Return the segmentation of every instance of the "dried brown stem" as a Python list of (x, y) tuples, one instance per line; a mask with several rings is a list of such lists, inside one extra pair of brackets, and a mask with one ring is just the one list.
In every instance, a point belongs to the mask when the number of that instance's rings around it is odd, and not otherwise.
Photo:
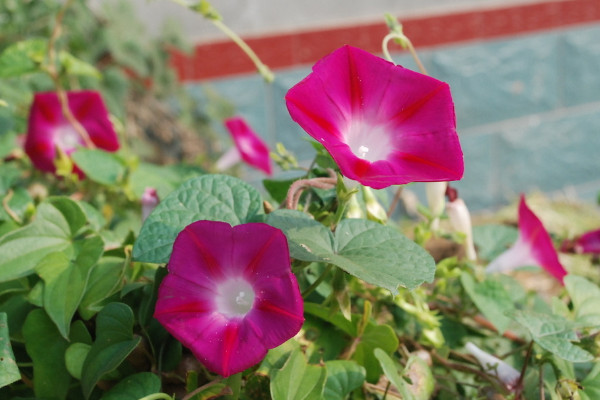
[(318, 177), (320, 178), (302, 179), (298, 180), (293, 183), (290, 187), (287, 194), (285, 202), (285, 207), (288, 209), (296, 209), (298, 206), (299, 200), (304, 190), (312, 187), (326, 190), (334, 188), (338, 180), (334, 177)]
[(63, 115), (80, 136), (88, 148), (96, 148), (88, 133), (75, 117), (69, 107), (67, 95), (60, 82), (59, 72), (57, 71), (56, 62), (56, 42), (61, 35), (62, 27), (62, 21), (67, 10), (72, 4), (74, 0), (67, 0), (57, 14), (55, 20), (55, 24), (48, 43), (48, 64), (46, 70), (53, 81), (60, 104)]
[(3, 199), (2, 201), (2, 205), (5, 211), (13, 220), (19, 224), (22, 224), (22, 221), (20, 217), (10, 208), (9, 204), (8, 204), (11, 199), (12, 198), (14, 193), (12, 189), (9, 189), (6, 195)]

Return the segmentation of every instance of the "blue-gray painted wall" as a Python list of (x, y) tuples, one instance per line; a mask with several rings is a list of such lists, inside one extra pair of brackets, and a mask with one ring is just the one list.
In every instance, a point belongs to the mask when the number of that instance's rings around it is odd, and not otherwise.
[[(534, 34), (442, 47), (419, 52), (430, 75), (450, 83), (455, 103), (458, 128), (465, 158), (465, 174), (463, 180), (454, 184), (472, 210), (492, 209), (514, 200), (518, 193), (540, 190), (553, 195), (562, 193), (586, 200), (594, 199), (600, 191), (600, 23)], [(192, 93), (201, 97), (204, 85), (208, 85), (234, 104), (238, 112), (270, 143), (282, 142), (287, 148), (294, 151), (300, 160), (311, 160), (313, 152), (305, 139), (309, 137), (289, 117), (283, 99), (287, 90), (310, 72), (310, 66), (276, 71), (276, 81), (271, 85), (265, 84), (260, 76), (253, 75), (193, 84), (188, 86)], [(404, 53), (393, 55), (396, 62), (412, 69), (416, 68), (411, 58)], [(248, 178), (257, 180), (261, 176), (248, 170)], [(422, 191), (416, 183), (417, 192)]]

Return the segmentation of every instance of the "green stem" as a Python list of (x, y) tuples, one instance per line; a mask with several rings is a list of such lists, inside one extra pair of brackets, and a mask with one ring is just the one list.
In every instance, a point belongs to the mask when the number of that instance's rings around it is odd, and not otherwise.
[(417, 65), (421, 73), (428, 75), (428, 74), (417, 53), (409, 38), (403, 34), (399, 34), (394, 32), (391, 32), (384, 37), (382, 44), (382, 50), (386, 59), (391, 62), (395, 64), (388, 49), (388, 44), (390, 40), (396, 39), (401, 40), (403, 44), (408, 49)]
[(218, 378), (192, 391), (182, 398), (182, 400), (189, 400), (199, 393), (200, 393), (205, 390), (209, 387), (222, 382), (221, 378)]
[(211, 22), (231, 39), (235, 43), (242, 49), (255, 65), (259, 73), (262, 75), (266, 82), (270, 83), (274, 81), (274, 75), (267, 65), (265, 65), (251, 48), (247, 44), (244, 40), (220, 20), (211, 20)]
[(332, 264), (328, 264), (324, 272), (302, 293), (303, 300), (304, 299), (314, 291), (323, 281), (329, 273), (333, 267), (333, 265)]
[[(270, 83), (274, 81), (274, 75), (267, 65), (264, 64), (257, 55), (244, 40), (226, 25), (222, 21), (218, 15), (210, 14), (203, 14), (204, 17), (208, 19), (220, 30), (234, 42), (250, 59), (254, 64), (258, 72), (262, 75), (266, 82)], [(185, 7), (193, 10), (202, 14), (203, 13), (193, 8), (183, 0), (172, 0), (172, 1)]]

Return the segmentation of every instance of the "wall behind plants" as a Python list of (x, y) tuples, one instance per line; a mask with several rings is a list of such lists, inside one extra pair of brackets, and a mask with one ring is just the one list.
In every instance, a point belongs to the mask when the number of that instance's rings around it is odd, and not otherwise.
[[(519, 192), (540, 190), (549, 194), (592, 200), (600, 190), (600, 159), (597, 155), (600, 144), (600, 93), (597, 89), (600, 85), (600, 44), (596, 41), (600, 34), (600, 5), (577, 0), (567, 9), (558, 8), (568, 3), (559, 2), (486, 11), (479, 17), (471, 12), (408, 21), (404, 29), (417, 46), (426, 68), (432, 76), (448, 82), (452, 88), (466, 164), (465, 178), (456, 185), (473, 210), (496, 208), (516, 198)], [(202, 78), (202, 74), (211, 74), (209, 67), (199, 62), (203, 49), (215, 49), (213, 44), (199, 47), (190, 58), (175, 58), (175, 64), (193, 96), (204, 97), (207, 88), (231, 100), (237, 108), (271, 143), (280, 142), (297, 153), (300, 159), (311, 159), (310, 145), (295, 140), (302, 133), (291, 120), (281, 100), (289, 88), (310, 72), (308, 60), (300, 66), (275, 67), (276, 79), (273, 85), (264, 84), (261, 77), (252, 72), (217, 78)], [(349, 43), (367, 48), (380, 40), (378, 25), (385, 32), (383, 20), (377, 25), (369, 25), (354, 31), (332, 30), (322, 40), (329, 43)], [(298, 38), (302, 45), (294, 44), (294, 37), (254, 41), (258, 52), (269, 43), (280, 48), (275, 60), (285, 59), (286, 45), (300, 52), (311, 44), (311, 37), (307, 34)], [(414, 62), (405, 52), (393, 55), (397, 63), (416, 70)], [(236, 60), (223, 56), (225, 64), (234, 64), (230, 70), (235, 71)], [(312, 44), (322, 53), (324, 45), (313, 39)]]
[[(299, 1), (289, 0), (260, 0), (248, 1), (214, 0), (210, 3), (217, 9), (230, 26), (234, 27), (237, 33), (244, 36), (258, 36), (273, 32), (290, 31), (318, 27), (347, 25), (359, 22), (379, 20), (384, 12), (405, 16), (445, 13), (468, 9), (534, 3), (540, 0), (368, 0), (346, 0), (342, 2), (334, 1), (310, 0)], [(207, 23), (201, 23), (194, 13), (174, 3), (166, 1), (128, 0), (137, 9), (137, 13), (151, 34), (157, 34), (163, 20), (167, 18), (177, 19), (187, 38), (195, 42), (204, 42), (223, 39), (222, 32)], [(91, 0), (90, 4), (97, 7), (108, 0)]]

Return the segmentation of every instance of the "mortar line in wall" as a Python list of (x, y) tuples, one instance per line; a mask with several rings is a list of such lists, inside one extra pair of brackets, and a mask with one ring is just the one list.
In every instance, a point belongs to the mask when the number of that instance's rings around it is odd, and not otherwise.
[(505, 127), (508, 125), (528, 125), (532, 119), (545, 119), (554, 120), (562, 118), (570, 114), (576, 113), (597, 112), (600, 108), (600, 101), (596, 101), (567, 107), (560, 107), (552, 110), (529, 114), (519, 117), (506, 119), (499, 121), (483, 124), (461, 129), (459, 127), (459, 135), (464, 136), (468, 135), (473, 137), (475, 136), (492, 134), (497, 132), (499, 128)]

